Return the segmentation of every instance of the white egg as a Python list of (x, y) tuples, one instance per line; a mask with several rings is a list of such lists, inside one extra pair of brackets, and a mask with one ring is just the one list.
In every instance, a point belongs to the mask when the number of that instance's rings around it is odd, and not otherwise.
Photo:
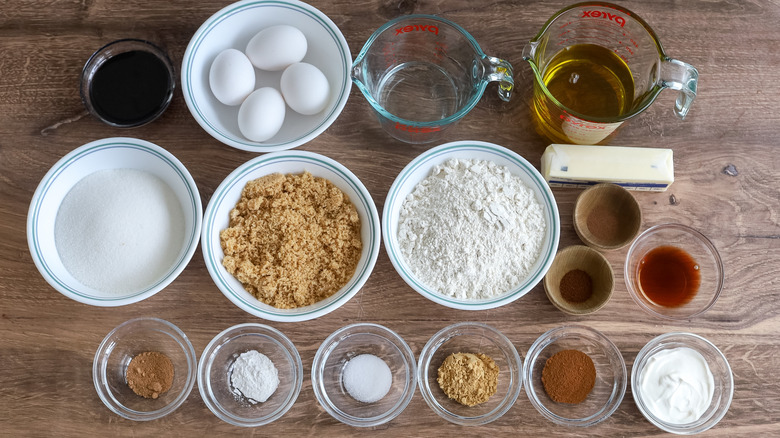
[(327, 106), (330, 95), (330, 88), (329, 83), (326, 77), (319, 69), (312, 65), (307, 63), (297, 63), (291, 65), (282, 73), (280, 85), (282, 94), (287, 104), (295, 111), (303, 115), (311, 115), (319, 113)]
[(222, 103), (226, 105), (233, 106), (239, 105), (254, 91), (256, 78), (254, 68), (248, 57), (238, 50), (234, 49), (226, 49), (218, 54), (214, 60), (209, 71), (209, 84), (212, 92), (217, 99)]
[(292, 64), (301, 61), (306, 54), (308, 46), (305, 35), (297, 28), (287, 25), (276, 25), (264, 29), (255, 35), (249, 42), (246, 48), (245, 53), (255, 67), (269, 71), (280, 71)]
[(286, 110), (285, 103), (283, 98), (279, 91), (271, 87), (263, 87), (251, 93), (244, 101), (239, 109), (238, 116), (238, 123), (240, 131), (247, 139), (258, 142), (262, 142), (271, 138), (278, 133), (282, 126), (284, 121)]

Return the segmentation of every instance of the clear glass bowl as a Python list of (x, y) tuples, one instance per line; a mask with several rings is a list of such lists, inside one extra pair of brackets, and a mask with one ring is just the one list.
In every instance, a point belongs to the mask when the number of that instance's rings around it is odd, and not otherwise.
[[(680, 333), (676, 332), (661, 335), (651, 340), (640, 350), (635, 359), (631, 374), (631, 383), (634, 401), (641, 412), (647, 420), (662, 430), (675, 434), (688, 435), (703, 432), (713, 427), (724, 417), (730, 406), (733, 397), (734, 385), (732, 372), (726, 357), (714, 344), (702, 337), (691, 333)], [(698, 420), (685, 424), (675, 424), (666, 422), (658, 418), (651, 413), (643, 399), (643, 395), (639, 381), (649, 358), (660, 351), (679, 347), (688, 347), (700, 353), (706, 360), (714, 379), (715, 386), (712, 400), (709, 407)]]
[[(269, 326), (255, 323), (247, 323), (233, 326), (223, 331), (213, 338), (204, 351), (198, 364), (199, 390), (202, 399), (209, 409), (220, 419), (234, 426), (255, 427), (271, 423), (285, 414), (295, 402), (301, 390), (303, 377), (303, 369), (300, 356), (295, 346), (283, 333)], [(240, 354), (254, 349), (269, 358), (277, 369), (280, 382), (277, 389), (266, 402), (252, 404), (239, 394), (234, 393), (230, 380), (231, 367)]]
[[(90, 114), (102, 122), (114, 127), (125, 128), (139, 127), (155, 120), (163, 114), (172, 101), (176, 82), (173, 65), (170, 59), (162, 49), (150, 42), (138, 39), (121, 39), (110, 43), (97, 50), (88, 60), (82, 70), (80, 81), (80, 93), (83, 103)], [(119, 121), (112, 120), (101, 112), (92, 95), (92, 84), (97, 71), (108, 61), (114, 57), (129, 52), (144, 52), (152, 55), (159, 60), (161, 65), (166, 71), (168, 80), (164, 96), (160, 96), (159, 106), (155, 111), (135, 120)], [(133, 103), (128, 101), (128, 105)]]
[[(318, 350), (313, 361), (311, 378), (315, 397), (322, 407), (334, 418), (348, 425), (358, 427), (371, 427), (380, 425), (390, 421), (399, 415), (408, 405), (414, 394), (417, 383), (415, 358), (411, 350), (404, 340), (392, 330), (380, 325), (368, 323), (359, 323), (346, 326), (336, 331), (323, 341)], [(392, 374), (392, 382), (389, 392), (381, 399), (372, 403), (365, 403), (352, 398), (346, 390), (342, 378), (342, 373), (347, 362), (360, 354), (371, 354), (380, 358), (388, 365)]]
[[(453, 423), (463, 425), (483, 425), (496, 420), (506, 413), (516, 402), (522, 386), (522, 359), (509, 339), (496, 329), (483, 323), (463, 322), (451, 325), (439, 331), (427, 342), (419, 356), (418, 365), (418, 377), (420, 390), (425, 401), (436, 414)], [(487, 402), (470, 407), (461, 404), (449, 398), (441, 389), (437, 381), (439, 367), (450, 354), (459, 352), (468, 353), (482, 353), (492, 358), (499, 368), (497, 392)]]
[[(167, 321), (155, 318), (137, 318), (124, 322), (108, 333), (98, 348), (93, 361), (93, 381), (99, 397), (110, 410), (119, 415), (130, 420), (143, 421), (158, 419), (174, 411), (186, 400), (194, 385), (196, 378), (195, 368), (197, 362), (195, 352), (188, 338), (179, 328)], [(155, 351), (164, 354), (172, 361), (174, 368), (173, 384), (169, 390), (159, 395), (158, 399), (148, 399), (135, 394), (128, 385), (126, 377), (128, 365), (134, 356), (147, 351)]]
[[(607, 337), (597, 330), (585, 326), (571, 325), (552, 329), (540, 336), (531, 346), (526, 357), (523, 376), (526, 392), (533, 406), (547, 419), (557, 424), (568, 426), (592, 426), (605, 420), (615, 412), (623, 399), (627, 384), (627, 373), (625, 363), (621, 354), (617, 348)], [(544, 367), (547, 360), (559, 351), (573, 349), (586, 353), (593, 360), (596, 370), (596, 379), (594, 387), (585, 400), (578, 404), (557, 403), (547, 395), (541, 380)]]
[[(669, 223), (654, 226), (648, 229), (636, 238), (628, 250), (624, 267), (624, 276), (627, 288), (634, 301), (647, 313), (667, 319), (678, 320), (688, 319), (704, 312), (713, 306), (719, 297), (723, 287), (724, 279), (724, 271), (722, 261), (717, 250), (711, 241), (701, 233), (685, 225)], [(678, 307), (670, 307), (658, 305), (647, 298), (639, 285), (638, 274), (642, 260), (648, 252), (657, 247), (666, 245), (678, 247), (691, 255), (696, 262), (701, 278), (701, 282), (698, 291), (691, 301)]]

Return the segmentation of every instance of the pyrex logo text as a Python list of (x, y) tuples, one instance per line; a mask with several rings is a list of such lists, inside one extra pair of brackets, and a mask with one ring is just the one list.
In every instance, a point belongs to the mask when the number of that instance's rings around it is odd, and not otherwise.
[(431, 25), (408, 25), (404, 27), (396, 29), (396, 36), (406, 33), (414, 31), (423, 31), (421, 32), (427, 31), (438, 35), (439, 30), (437, 26)]
[(606, 12), (600, 11), (583, 11), (583, 14), (581, 18), (589, 17), (592, 18), (604, 18), (613, 21), (618, 24), (623, 28), (625, 24), (625, 18), (617, 15)]

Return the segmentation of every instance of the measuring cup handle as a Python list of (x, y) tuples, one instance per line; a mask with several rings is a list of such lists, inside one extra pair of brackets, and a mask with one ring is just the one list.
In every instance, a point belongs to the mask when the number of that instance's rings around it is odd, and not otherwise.
[(495, 57), (485, 56), (484, 60), (486, 72), (487, 72), (486, 79), (490, 82), (495, 81), (499, 82), (498, 87), (498, 96), (504, 101), (509, 101), (514, 87), (513, 69), (510, 63), (504, 60)]
[(660, 76), (661, 85), (666, 88), (680, 91), (676, 101), (675, 112), (681, 119), (685, 118), (697, 94), (698, 72), (696, 68), (689, 64), (675, 59), (667, 58), (661, 63)]

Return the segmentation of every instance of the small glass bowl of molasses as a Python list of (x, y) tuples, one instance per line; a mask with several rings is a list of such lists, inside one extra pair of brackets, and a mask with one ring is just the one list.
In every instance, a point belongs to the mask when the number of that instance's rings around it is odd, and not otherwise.
[(642, 233), (632, 244), (628, 251), (624, 268), (624, 276), (629, 293), (636, 303), (649, 314), (672, 320), (685, 320), (701, 314), (714, 305), (721, 293), (724, 281), (724, 272), (722, 260), (714, 244), (700, 232), (685, 225), (671, 223), (654, 226)]
[(161, 48), (147, 41), (138, 39), (123, 39), (109, 43), (95, 52), (86, 63), (82, 71), (80, 83), (80, 92), (82, 100), (89, 113), (103, 122), (114, 127), (127, 128), (142, 126), (158, 118), (167, 108), (172, 100), (175, 83), (174, 69), (171, 60)]

